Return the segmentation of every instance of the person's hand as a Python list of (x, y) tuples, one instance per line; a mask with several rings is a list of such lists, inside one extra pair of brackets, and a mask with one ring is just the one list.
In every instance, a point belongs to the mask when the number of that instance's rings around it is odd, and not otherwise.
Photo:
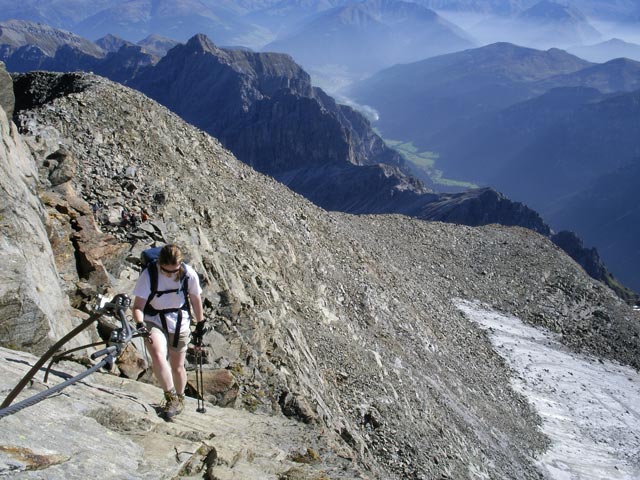
[(136, 326), (136, 331), (138, 335), (139, 336), (145, 338), (149, 337), (150, 333), (144, 323), (137, 323)]
[(210, 329), (207, 325), (206, 319), (202, 321), (197, 322), (193, 336), (194, 345), (197, 347), (201, 347), (203, 338), (206, 333), (210, 331)]

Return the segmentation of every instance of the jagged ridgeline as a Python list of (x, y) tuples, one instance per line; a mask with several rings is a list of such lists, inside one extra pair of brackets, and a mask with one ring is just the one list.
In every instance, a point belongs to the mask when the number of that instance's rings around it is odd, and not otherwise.
[[(131, 258), (155, 239), (182, 244), (203, 280), (205, 305), (218, 330), (215, 357), (222, 351), (241, 386), (237, 406), (259, 413), (291, 416), (309, 424), (323, 444), (320, 466), (329, 474), (301, 478), (541, 478), (532, 463), (547, 442), (538, 429), (539, 421), (523, 398), (510, 388), (509, 372), (488, 341), (453, 305), (456, 298), (475, 300), (556, 331), (572, 347), (639, 367), (640, 329), (632, 311), (606, 287), (588, 277), (581, 268), (544, 237), (528, 229), (496, 226), (470, 227), (417, 220), (398, 215), (358, 216), (327, 212), (234, 158), (219, 142), (137, 92), (91, 74), (32, 74), (15, 76), (17, 95), (15, 120), (39, 167), (40, 189), (57, 264), (73, 304), (79, 305), (78, 294), (107, 287), (114, 291), (131, 291), (138, 270)], [(148, 214), (148, 221), (136, 226), (121, 226), (122, 209)]]
[[(270, 175), (324, 209), (359, 214), (397, 213), (427, 220), (443, 221), (473, 226), (494, 223), (523, 226), (548, 236), (552, 231), (536, 211), (490, 188), (474, 189), (452, 194), (433, 193), (421, 181), (433, 182), (428, 176), (415, 177), (416, 172), (398, 153), (387, 147), (365, 118), (352, 108), (338, 103), (320, 89), (312, 86), (310, 76), (288, 55), (277, 53), (257, 53), (244, 50), (219, 48), (203, 34), (196, 34), (183, 45), (150, 38), (135, 45), (111, 36), (98, 40), (100, 47), (72, 34), (32, 22), (14, 20), (0, 23), (5, 48), (0, 53), (10, 71), (21, 72), (36, 70), (59, 71), (89, 71), (137, 89), (170, 109), (189, 122), (215, 137), (239, 159), (261, 172)], [(624, 287), (609, 273), (595, 250), (585, 248), (578, 237), (563, 233), (560, 240), (550, 237), (586, 269), (588, 273), (609, 286), (630, 303), (638, 302), (638, 295)], [(404, 129), (405, 133), (429, 120), (419, 108), (418, 120)], [(451, 135), (443, 135), (433, 140), (434, 145)], [(441, 115), (436, 115), (436, 125), (442, 129)], [(511, 50), (513, 45), (503, 44), (502, 49)], [(478, 157), (475, 151), (463, 159)], [(457, 147), (470, 142), (454, 142)], [(471, 171), (467, 164), (465, 175)]]

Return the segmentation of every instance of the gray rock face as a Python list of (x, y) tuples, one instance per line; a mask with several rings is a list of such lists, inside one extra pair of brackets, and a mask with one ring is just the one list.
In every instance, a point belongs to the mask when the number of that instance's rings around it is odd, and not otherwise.
[[(336, 457), (307, 426), (283, 417), (250, 414), (243, 411), (209, 406), (204, 414), (196, 412), (196, 399), (187, 399), (185, 411), (172, 423), (167, 423), (157, 417), (154, 409), (162, 397), (162, 391), (156, 387), (99, 372), (64, 391), (66, 395), (54, 396), (28, 409), (2, 419), (3, 427), (0, 433), (0, 471), (6, 478), (19, 479), (45, 478), (55, 480), (103, 477), (152, 480), (173, 478), (192, 479), (212, 478), (225, 479), (277, 478), (298, 470), (300, 476), (279, 478), (332, 478), (345, 480), (363, 478), (358, 470), (346, 460)], [(36, 360), (32, 355), (0, 348), (0, 353), (5, 360), (0, 365), (0, 387), (3, 391), (12, 387)], [(68, 362), (57, 367), (74, 374), (82, 371), (82, 367)], [(39, 375), (37, 381), (24, 394), (31, 394), (45, 388)], [(47, 384), (54, 385), (62, 380), (53, 374)], [(303, 457), (308, 451), (314, 454), (306, 463)]]
[[(63, 146), (79, 165), (70, 183), (86, 203), (97, 206), (95, 217), (101, 231), (131, 245), (127, 259), (113, 258), (112, 291), (130, 291), (137, 276), (136, 254), (155, 240), (179, 242), (202, 277), (206, 310), (216, 333), (208, 338), (206, 370), (230, 370), (216, 378), (216, 386), (239, 387), (233, 405), (259, 415), (285, 415), (317, 440), (308, 446), (320, 455), (316, 477), (343, 478), (338, 473), (348, 460), (345, 478), (466, 478), (472, 470), (490, 478), (540, 479), (532, 460), (548, 443), (538, 428), (539, 421), (523, 398), (510, 388), (510, 373), (485, 336), (455, 308), (455, 299), (474, 300), (560, 333), (568, 346), (640, 367), (640, 324), (635, 313), (604, 286), (596, 282), (546, 238), (529, 230), (494, 225), (476, 228), (390, 216), (355, 216), (326, 212), (240, 162), (212, 138), (143, 96), (99, 77), (75, 75), (77, 86), (19, 113), (18, 120), (25, 139), (30, 142), (46, 132), (56, 145), (37, 153), (40, 162)], [(270, 417), (268, 437), (245, 437), (244, 448), (253, 473), (232, 472), (236, 452), (226, 455), (228, 469), (216, 478), (297, 478), (269, 444), (290, 434)], [(224, 444), (229, 431), (241, 435), (243, 426), (232, 413), (210, 421), (210, 428)], [(168, 454), (138, 463), (129, 474), (140, 479), (167, 460)], [(180, 438), (208, 427), (191, 413), (179, 420)], [(146, 214), (140, 225), (112, 221), (125, 207)], [(140, 442), (162, 428), (154, 420), (146, 434), (143, 421), (134, 429)], [(166, 435), (159, 445), (166, 452), (184, 451), (179, 441)], [(20, 440), (20, 422), (13, 422), (2, 434)], [(52, 467), (51, 472), (70, 472), (78, 463), (70, 462)], [(290, 458), (314, 462), (314, 454), (303, 450)], [(217, 391), (208, 393), (222, 403), (235, 398)], [(34, 449), (37, 441), (30, 437), (15, 446)], [(42, 75), (41, 84), (60, 82), (56, 75)], [(101, 465), (90, 467), (86, 474), (101, 475)], [(130, 398), (122, 409), (139, 411)], [(117, 433), (118, 425), (107, 421), (106, 428)], [(54, 454), (70, 455), (59, 446)], [(87, 421), (87, 432), (96, 425)], [(86, 392), (83, 397), (102, 394)]]
[(263, 173), (272, 174), (298, 168), (348, 162), (359, 165), (381, 163), (399, 164), (403, 161), (396, 153), (385, 147), (381, 139), (374, 134), (364, 118), (349, 108), (337, 105), (334, 100), (316, 88), (312, 87), (309, 75), (286, 54), (258, 53), (218, 48), (204, 35), (196, 35), (185, 44), (174, 48), (157, 65), (130, 81), (130, 85), (166, 106), (186, 120), (215, 136), (240, 159)]
[(0, 340), (2, 346), (26, 350), (36, 353), (41, 353), (73, 327), (73, 321), (68, 300), (61, 287), (46, 227), (46, 213), (36, 192), (38, 176), (35, 163), (18, 134), (14, 124), (8, 121), (4, 110), (0, 109), (0, 184), (1, 207), (0, 214), (0, 226), (2, 234), (0, 249), (3, 264), (0, 274)]
[(15, 100), (13, 86), (13, 81), (7, 72), (4, 64), (0, 61), (0, 109), (3, 109), (7, 118), (11, 119), (14, 110)]

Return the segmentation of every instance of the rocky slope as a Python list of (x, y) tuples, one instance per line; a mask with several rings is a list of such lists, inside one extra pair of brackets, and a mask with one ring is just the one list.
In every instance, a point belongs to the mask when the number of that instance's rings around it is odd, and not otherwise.
[[(91, 290), (129, 291), (137, 276), (136, 253), (154, 241), (174, 241), (183, 245), (202, 277), (207, 314), (217, 329), (207, 337), (207, 372), (230, 375), (238, 387), (233, 405), (261, 415), (277, 415), (266, 423), (275, 430), (268, 441), (263, 435), (244, 437), (244, 447), (237, 447), (243, 424), (239, 417), (212, 409), (218, 418), (185, 416), (177, 421), (178, 435), (159, 435), (166, 452), (175, 448), (178, 463), (183, 462), (181, 438), (207, 445), (202, 432), (220, 433), (216, 446), (229, 445), (219, 478), (248, 478), (232, 465), (255, 468), (254, 478), (464, 478), (470, 475), (492, 478), (541, 478), (532, 461), (547, 445), (529, 405), (509, 387), (509, 372), (486, 338), (454, 305), (456, 298), (479, 301), (560, 333), (571, 348), (613, 358), (637, 368), (640, 346), (638, 317), (607, 288), (587, 277), (584, 271), (545, 238), (527, 229), (490, 226), (475, 228), (414, 220), (401, 216), (352, 216), (324, 211), (238, 161), (215, 140), (139, 94), (95, 76), (39, 74), (30, 86), (31, 103), (19, 102), (16, 120), (39, 170), (40, 195), (59, 226), (50, 232), (58, 245), (87, 250), (91, 218), (96, 220), (94, 239), (110, 240), (117, 249), (99, 257), (108, 276), (100, 276), (94, 257), (79, 255), (87, 261), (56, 255), (59, 270), (76, 271), (77, 277), (60, 278), (77, 307)], [(124, 400), (116, 409), (137, 412), (124, 429), (113, 414), (101, 422), (103, 435), (136, 444), (134, 459), (153, 431), (162, 432), (165, 425), (141, 420), (153, 394), (137, 395), (137, 387), (118, 381)], [(81, 463), (94, 474), (103, 475), (102, 463), (91, 469), (92, 452), (60, 445), (46, 448), (71, 458), (48, 468), (52, 474), (68, 474)], [(147, 452), (145, 462), (127, 464), (128, 477), (147, 478), (149, 470), (167, 464), (167, 456), (155, 457)], [(13, 420), (2, 430), (10, 447), (38, 449), (32, 436), (19, 442), (20, 422)], [(310, 460), (295, 471), (282, 457), (294, 447)], [(308, 423), (288, 435), (281, 415)], [(79, 400), (101, 396), (100, 390), (69, 393)], [(133, 223), (121, 221), (124, 209), (147, 220)], [(87, 227), (67, 236), (58, 234), (77, 224)], [(99, 402), (73, 410), (80, 413), (98, 410)], [(80, 429), (93, 432), (96, 422), (84, 419)], [(15, 321), (29, 322), (24, 314)]]
[(514, 203), (496, 192), (478, 191), (452, 197), (430, 194), (422, 184), (411, 176), (404, 160), (398, 153), (388, 148), (362, 115), (349, 107), (338, 104), (321, 90), (312, 86), (309, 75), (287, 55), (236, 51), (218, 48), (206, 37), (197, 35), (184, 45), (175, 48), (155, 66), (145, 71), (127, 83), (158, 101), (188, 121), (215, 136), (240, 159), (263, 173), (267, 173), (323, 208), (351, 213), (400, 213), (430, 220), (456, 219), (460, 223), (474, 225), (487, 223), (487, 219), (508, 225), (521, 225), (544, 233), (547, 229), (541, 218), (533, 211), (520, 204)]
[[(178, 46), (155, 66), (157, 59), (137, 46), (124, 44), (103, 59), (92, 57), (68, 46), (59, 48), (54, 57), (28, 59), (52, 70), (80, 71), (91, 65), (93, 71), (114, 80), (134, 86), (171, 109), (182, 117), (217, 137), (239, 158), (260, 171), (269, 174), (323, 208), (351, 213), (401, 213), (423, 219), (449, 221), (470, 225), (493, 223), (524, 226), (545, 234), (549, 230), (538, 214), (520, 203), (515, 203), (493, 190), (475, 190), (456, 195), (433, 195), (412, 176), (403, 159), (385, 145), (363, 116), (349, 107), (338, 104), (320, 89), (312, 87), (309, 75), (287, 56), (217, 48), (206, 36), (197, 35), (184, 45)], [(107, 46), (124, 43), (110, 38), (105, 40)]]

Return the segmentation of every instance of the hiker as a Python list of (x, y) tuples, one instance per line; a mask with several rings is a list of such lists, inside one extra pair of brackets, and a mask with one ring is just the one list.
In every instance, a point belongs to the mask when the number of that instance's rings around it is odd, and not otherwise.
[(120, 226), (122, 227), (126, 227), (129, 223), (130, 219), (130, 215), (128, 210), (127, 209), (123, 209), (121, 212), (121, 219)]
[(190, 332), (189, 304), (191, 305), (196, 323), (194, 342), (200, 345), (205, 329), (201, 296), (201, 289), (198, 276), (192, 267), (183, 262), (183, 256), (178, 246), (169, 244), (159, 249), (157, 259), (148, 264), (141, 274), (134, 289), (133, 318), (148, 347), (151, 356), (153, 372), (163, 391), (165, 400), (159, 413), (168, 420), (182, 412), (184, 405), (184, 391), (187, 380), (185, 361)]

